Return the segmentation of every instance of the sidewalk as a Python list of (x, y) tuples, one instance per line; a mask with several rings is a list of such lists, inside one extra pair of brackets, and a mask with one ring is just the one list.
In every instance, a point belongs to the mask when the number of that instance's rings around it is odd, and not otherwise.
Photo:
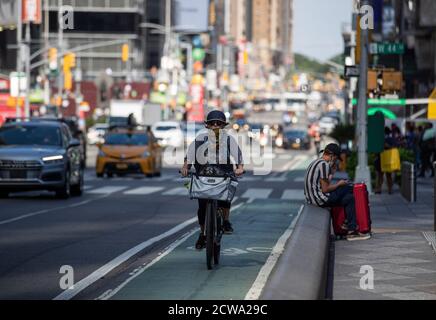
[[(388, 299), (409, 300), (436, 300), (436, 254), (424, 235), (424, 231), (434, 239), (433, 224), (433, 179), (418, 179), (417, 192), (418, 201), (412, 205), (403, 199), (397, 185), (393, 195), (389, 195), (385, 192), (381, 195), (371, 195), (370, 200), (373, 234), (372, 240), (351, 242), (346, 241), (335, 241), (334, 274), (333, 300), (384, 300)], [(365, 290), (360, 288), (361, 277), (367, 273), (360, 273), (361, 266), (370, 265), (374, 271), (374, 290)]]

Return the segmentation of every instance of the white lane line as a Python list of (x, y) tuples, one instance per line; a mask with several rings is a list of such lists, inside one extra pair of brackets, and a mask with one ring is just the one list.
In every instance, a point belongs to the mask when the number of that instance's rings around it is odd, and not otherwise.
[(181, 196), (181, 195), (185, 196), (188, 195), (188, 189), (184, 187), (180, 187), (178, 188), (174, 188), (168, 191), (163, 193), (162, 195), (166, 196), (171, 195)]
[(134, 189), (127, 191), (125, 191), (124, 194), (129, 195), (146, 195), (155, 193), (160, 191), (164, 189), (163, 187), (141, 187), (139, 188)]
[(93, 186), (87, 185), (85, 187), (84, 185), (84, 190), (89, 190), (95, 188)]
[(21, 220), (28, 218), (55, 211), (60, 211), (65, 209), (77, 207), (98, 200), (105, 198), (110, 195), (106, 193), (106, 195), (80, 202), (71, 204), (66, 206), (57, 207), (38, 211), (26, 214), (13, 218), (1, 221), (0, 220), (0, 225), (4, 225)]
[(140, 275), (145, 271), (165, 257), (189, 238), (195, 233), (198, 232), (198, 228), (195, 228), (187, 233), (178, 240), (170, 245), (164, 252), (159, 255), (148, 264), (142, 267), (138, 270), (130, 277), (126, 280), (114, 290), (109, 290), (95, 300), (108, 300), (119, 292), (124, 287), (130, 282)]
[(299, 210), (298, 214), (287, 229), (282, 235), (277, 242), (271, 252), (266, 262), (260, 271), (257, 277), (252, 286), (246, 295), (244, 300), (258, 300), (263, 289), (268, 279), (270, 274), (284, 250), (286, 242), (291, 236), (296, 224), (299, 219), (305, 205), (302, 205)]
[[(108, 290), (95, 300), (108, 300), (115, 295), (121, 290), (130, 282), (159, 261), (170, 253), (184, 242), (189, 238), (195, 233), (198, 232), (199, 228), (195, 228), (184, 235), (179, 239), (170, 245), (154, 259), (149, 263), (144, 265), (136, 270), (135, 274), (134, 274), (120, 285), (116, 288), (112, 290)], [(232, 208), (232, 213), (243, 205), (245, 204), (243, 202)]]
[(300, 189), (286, 189), (283, 193), (282, 197), (280, 198), (283, 200), (305, 200), (304, 191)]
[(270, 188), (266, 189), (256, 188), (249, 188), (251, 189), (247, 189), (245, 193), (240, 197), (243, 198), (248, 198), (249, 200), (250, 201), (246, 203), (250, 203), (254, 201), (252, 200), (259, 199), (267, 199), (272, 192), (274, 190)]
[(89, 286), (100, 279), (106, 275), (114, 269), (141, 251), (151, 246), (157, 242), (170, 236), (176, 233), (197, 221), (197, 217), (194, 217), (180, 224), (166, 232), (160, 235), (150, 239), (140, 244), (125, 252), (108, 263), (104, 265), (95, 271), (85, 278), (81, 280), (75, 284), (73, 289), (68, 289), (64, 291), (52, 300), (68, 300), (72, 298)]
[(127, 186), (106, 186), (104, 187), (92, 190), (87, 193), (91, 194), (110, 194), (124, 190), (128, 188)]

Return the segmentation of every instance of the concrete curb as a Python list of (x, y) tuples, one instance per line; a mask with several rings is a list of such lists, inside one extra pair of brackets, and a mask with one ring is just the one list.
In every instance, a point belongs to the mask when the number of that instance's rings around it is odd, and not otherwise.
[(328, 210), (305, 204), (299, 220), (291, 237), (286, 244), (285, 250), (279, 259), (267, 282), (261, 295), (259, 300), (316, 300), (325, 298), (327, 278), (327, 269), (329, 258), (330, 224), (330, 215)]

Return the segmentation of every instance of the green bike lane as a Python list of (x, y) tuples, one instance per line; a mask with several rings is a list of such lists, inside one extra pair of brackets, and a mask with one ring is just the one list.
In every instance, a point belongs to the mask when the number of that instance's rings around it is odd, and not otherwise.
[(171, 245), (149, 264), (144, 266), (118, 287), (108, 291), (101, 299), (128, 300), (236, 300), (245, 299), (250, 289), (261, 286), (273, 264), (273, 260), (278, 257), (276, 251), (280, 242), (284, 242), (289, 235), (296, 221), (302, 201), (269, 200), (256, 200), (251, 203), (245, 203), (232, 212), (232, 220), (235, 230), (234, 235), (223, 236), (221, 258), (220, 265), (212, 270), (207, 270), (206, 263), (205, 251), (197, 251), (193, 247), (198, 235), (198, 230), (193, 230)]

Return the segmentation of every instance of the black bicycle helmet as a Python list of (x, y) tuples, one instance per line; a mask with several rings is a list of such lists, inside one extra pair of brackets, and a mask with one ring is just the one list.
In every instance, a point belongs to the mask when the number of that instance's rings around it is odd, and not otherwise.
[(225, 114), (221, 111), (217, 110), (213, 110), (215, 111), (212, 111), (208, 114), (206, 122), (207, 123), (214, 121), (219, 121), (227, 125), (228, 124), (227, 121)]

